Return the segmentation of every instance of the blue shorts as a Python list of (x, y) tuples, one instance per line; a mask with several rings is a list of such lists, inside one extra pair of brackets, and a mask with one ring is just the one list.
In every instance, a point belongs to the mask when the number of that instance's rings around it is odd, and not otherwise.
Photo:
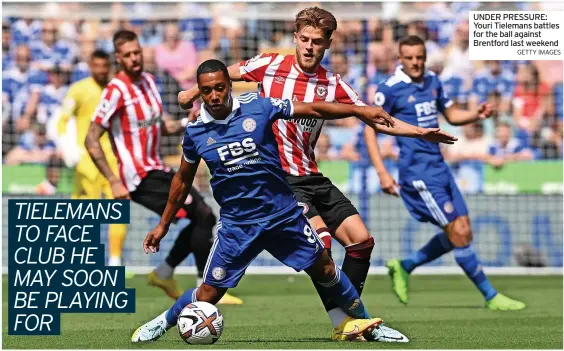
[(297, 205), (295, 208), (279, 216), (259, 223), (247, 224), (240, 224), (223, 219), (218, 224), (218, 231), (204, 270), (204, 283), (216, 287), (230, 288), (236, 287), (251, 262), (264, 250), (268, 252), (282, 263), (298, 271), (309, 268), (319, 257), (323, 252), (324, 244), (303, 214), (303, 209)]
[(440, 227), (444, 227), (458, 217), (468, 215), (468, 209), (451, 173), (449, 172), (443, 177), (425, 180), (423, 179), (412, 179), (408, 182), (402, 182), (401, 186), (400, 195), (403, 200), (406, 207), (412, 216), (417, 220), (421, 222), (430, 222)]

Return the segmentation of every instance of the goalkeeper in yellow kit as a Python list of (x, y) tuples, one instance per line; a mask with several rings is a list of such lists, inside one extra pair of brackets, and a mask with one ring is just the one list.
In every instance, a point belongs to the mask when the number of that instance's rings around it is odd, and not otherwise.
[[(113, 198), (111, 186), (107, 180), (98, 170), (84, 146), (85, 138), (93, 116), (101, 98), (103, 90), (109, 81), (110, 69), (110, 56), (104, 50), (96, 50), (91, 55), (89, 64), (91, 76), (74, 83), (70, 88), (63, 102), (61, 113), (57, 126), (57, 130), (64, 160), (67, 166), (75, 167), (73, 199), (99, 199), (103, 197), (109, 199)], [(110, 224), (109, 229), (109, 266), (122, 266), (122, 251), (127, 228), (127, 224)], [(119, 174), (117, 168), (117, 161), (109, 137), (106, 133), (100, 140), (106, 157), (115, 174)], [(132, 276), (128, 272), (127, 277)]]

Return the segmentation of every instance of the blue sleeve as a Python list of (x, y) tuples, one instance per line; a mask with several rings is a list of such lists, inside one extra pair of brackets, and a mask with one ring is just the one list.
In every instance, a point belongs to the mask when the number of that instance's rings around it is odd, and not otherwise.
[(49, 140), (48, 140), (46, 144), (44, 145), (43, 150), (52, 149), (56, 149), (56, 145), (53, 141)]
[(496, 152), (496, 147), (492, 145), (490, 147), (489, 145), (488, 154), (494, 156), (495, 156)]
[(10, 83), (9, 79), (5, 77), (2, 77), (2, 92), (7, 94), (10, 95), (10, 88), (9, 90), (10, 84), (8, 83)]
[(71, 65), (75, 55), (74, 52), (74, 51), (71, 47), (67, 47), (62, 50), (62, 59), (60, 63), (68, 64)]
[(453, 105), (453, 102), (443, 87), (441, 82), (440, 81), (437, 76), (436, 80), (437, 88), (437, 105), (439, 110), (443, 113), (444, 113), (446, 109)]
[(502, 97), (505, 98), (510, 98), (513, 96), (514, 88), (514, 82), (508, 79), (504, 79), (503, 88), (504, 89), (501, 93), (500, 91)]
[(384, 82), (377, 85), (377, 90), (374, 97), (374, 104), (383, 108), (387, 113), (392, 114), (392, 112), (394, 101), (394, 97), (393, 93), (392, 88), (388, 86)]
[(31, 43), (30, 46), (30, 51), (31, 59), (33, 62), (40, 61), (44, 59), (44, 56), (42, 51), (37, 45), (33, 45), (36, 43)]
[(273, 121), (277, 119), (289, 119), (293, 117), (294, 111), (294, 107), (292, 102), (288, 99), (264, 98), (259, 98), (269, 120)]
[(519, 143), (515, 148), (514, 153), (519, 153), (526, 149), (524, 145), (521, 143)]
[(12, 25), (12, 37), (13, 45), (15, 46), (24, 44), (28, 44), (29, 40), (29, 38), (24, 34), (14, 25)]
[(197, 152), (195, 145), (191, 137), (188, 132), (187, 130), (184, 135), (182, 144), (183, 152), (183, 156), (186, 162), (193, 163), (198, 163), (200, 159), (200, 157)]
[(30, 75), (28, 83), (30, 88), (30, 90), (35, 91), (41, 90), (43, 86), (47, 85), (48, 83), (48, 77), (46, 73), (42, 71), (37, 71), (37, 72), (31, 75)]
[(471, 92), (470, 90), (471, 95), (475, 95), (479, 96), (480, 94), (478, 87), (480, 82), (480, 79), (478, 78), (474, 78), (472, 82)]

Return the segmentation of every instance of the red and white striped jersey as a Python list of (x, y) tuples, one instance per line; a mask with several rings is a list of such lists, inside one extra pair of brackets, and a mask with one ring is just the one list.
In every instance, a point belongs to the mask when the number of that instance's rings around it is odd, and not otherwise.
[[(332, 73), (320, 65), (315, 73), (311, 74), (303, 71), (299, 66), (293, 54), (285, 56), (275, 53), (263, 53), (240, 63), (240, 71), (242, 78), (246, 81), (259, 83), (259, 92), (261, 96), (305, 102), (324, 101), (361, 105), (365, 105), (351, 87), (342, 80), (340, 76)], [(319, 169), (315, 160), (314, 149), (324, 121), (315, 119), (287, 120), (279, 119), (273, 126), (273, 131), (277, 141), (281, 164), (284, 170), (291, 175), (300, 176), (319, 173)]]
[(133, 82), (124, 72), (119, 72), (108, 84), (104, 90), (101, 99), (92, 119), (96, 123), (108, 130), (114, 151), (117, 157), (120, 176), (123, 183), (130, 192), (134, 191), (144, 177), (152, 170), (166, 170), (167, 168), (162, 161), (160, 152), (161, 124), (163, 111), (161, 97), (157, 89), (154, 78), (150, 73), (143, 73), (139, 82)]

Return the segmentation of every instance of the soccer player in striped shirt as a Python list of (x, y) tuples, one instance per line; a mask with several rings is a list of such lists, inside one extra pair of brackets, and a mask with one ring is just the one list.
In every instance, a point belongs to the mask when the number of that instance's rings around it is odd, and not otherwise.
[[(279, 119), (333, 119), (356, 116), (372, 126), (381, 123), (392, 124), (390, 116), (374, 107), (317, 102), (313, 104), (261, 97), (256, 93), (245, 94), (238, 99), (231, 96), (231, 81), (225, 65), (217, 60), (207, 60), (197, 68), (198, 85), (204, 101), (199, 120), (187, 125), (183, 141), (183, 158), (172, 184), (167, 206), (158, 225), (147, 236), (144, 242), (145, 253), (158, 251), (160, 241), (166, 234), (171, 222), (191, 187), (199, 163), (203, 160), (210, 169), (213, 194), (221, 208), (219, 228), (205, 271), (203, 284), (198, 288), (185, 292), (172, 307), (136, 330), (132, 336), (132, 342), (157, 340), (175, 325), (182, 308), (196, 301), (215, 303), (230, 288), (236, 287), (251, 262), (263, 251), (267, 251), (284, 264), (298, 271), (304, 271), (348, 314), (332, 336), (332, 340), (364, 340), (363, 332), (371, 329), (379, 329), (382, 319), (370, 317), (352, 283), (335, 265), (317, 234), (311, 227), (286, 179), (286, 173), (279, 163), (279, 150), (272, 126)], [(406, 337), (398, 332), (398, 336), (407, 341)]]
[[(408, 304), (408, 276), (416, 268), (434, 260), (453, 250), (455, 260), (482, 294), (487, 308), (495, 310), (517, 310), (525, 308), (525, 304), (500, 294), (490, 283), (471, 245), (472, 233), (467, 207), (451, 173), (443, 158), (439, 147), (425, 141), (406, 138), (396, 138), (400, 147), (399, 172), (399, 187), (384, 167), (373, 130), (365, 129), (365, 135), (369, 154), (380, 177), (380, 181), (385, 192), (401, 197), (411, 215), (420, 222), (430, 222), (442, 229), (426, 245), (403, 260), (393, 259), (386, 263), (392, 279), (394, 291), (402, 303)], [(438, 127), (438, 114), (442, 113), (452, 125), (461, 125), (472, 123), (489, 117), (493, 111), (491, 104), (482, 104), (478, 108), (468, 111), (457, 108), (445, 92), (439, 79), (433, 72), (425, 70), (426, 51), (423, 40), (416, 36), (409, 36), (399, 42), (399, 60), (402, 65), (397, 68), (395, 74), (379, 86), (374, 99), (376, 105), (383, 107), (386, 111), (411, 124), (426, 127)]]
[[(161, 127), (163, 112), (161, 97), (157, 89), (153, 76), (143, 71), (143, 60), (141, 48), (136, 34), (125, 29), (114, 33), (113, 42), (117, 60), (122, 70), (110, 81), (102, 94), (102, 98), (95, 112), (86, 137), (85, 146), (100, 172), (109, 180), (113, 195), (117, 199), (128, 198), (161, 215), (167, 205), (168, 195), (174, 174), (163, 162), (160, 152)], [(176, 214), (176, 219), (185, 218), (190, 219), (190, 224), (181, 230), (167, 258), (149, 276), (149, 284), (160, 287), (172, 298), (176, 299), (183, 294), (172, 277), (174, 269), (192, 252), (194, 254), (199, 276), (198, 285), (201, 284), (205, 264), (210, 253), (216, 217), (196, 189), (192, 188), (184, 201), (184, 205)], [(115, 175), (108, 163), (100, 144), (100, 139), (105, 131), (109, 132), (118, 161), (119, 177)], [(241, 304), (241, 300), (228, 294), (220, 303)]]
[[(272, 125), (278, 146), (281, 164), (287, 175), (287, 180), (291, 186), (306, 215), (324, 242), (326, 247), (330, 249), (332, 234), (345, 248), (346, 253), (342, 268), (360, 294), (368, 273), (374, 241), (355, 207), (330, 180), (320, 173), (315, 159), (314, 150), (323, 124), (323, 120), (313, 120), (281, 119)], [(296, 54), (286, 56), (274, 53), (260, 54), (246, 61), (229, 66), (229, 77), (235, 81), (250, 81), (259, 83), (260, 96), (286, 99), (303, 102), (325, 101), (359, 105), (365, 105), (349, 85), (336, 75), (326, 69), (320, 64), (325, 52), (331, 46), (331, 35), (338, 25), (335, 17), (328, 11), (314, 7), (301, 10), (296, 17), (294, 39), (296, 46)], [(423, 138), (434, 142), (441, 132), (438, 128), (426, 129), (413, 126), (396, 120), (394, 128), (378, 125), (378, 131), (390, 134)], [(321, 298), (335, 329), (347, 315), (328, 298), (324, 297), (316, 283)], [(179, 102), (182, 107), (189, 108), (199, 95), (197, 86), (179, 94)]]
[[(89, 64), (91, 71), (91, 76), (72, 84), (63, 100), (59, 117), (57, 121), (57, 132), (59, 136), (59, 147), (62, 151), (67, 166), (74, 166), (74, 185), (71, 198), (76, 199), (96, 199), (104, 197), (110, 200), (113, 196), (109, 181), (98, 170), (96, 166), (87, 154), (84, 144), (92, 116), (95, 112), (110, 77), (110, 55), (103, 50), (96, 50), (90, 55)], [(108, 231), (109, 266), (122, 266), (122, 252), (127, 230), (127, 224), (110, 224)], [(117, 160), (112, 148), (110, 139), (108, 135), (104, 135), (99, 141), (100, 145), (113, 172), (117, 172)], [(126, 270), (126, 277), (132, 277), (133, 273)]]

